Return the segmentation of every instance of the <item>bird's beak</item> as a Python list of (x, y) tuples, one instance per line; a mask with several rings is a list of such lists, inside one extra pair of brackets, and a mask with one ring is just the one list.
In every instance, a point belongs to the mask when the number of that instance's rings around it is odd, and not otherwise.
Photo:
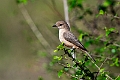
[(51, 27), (57, 27), (55, 24)]

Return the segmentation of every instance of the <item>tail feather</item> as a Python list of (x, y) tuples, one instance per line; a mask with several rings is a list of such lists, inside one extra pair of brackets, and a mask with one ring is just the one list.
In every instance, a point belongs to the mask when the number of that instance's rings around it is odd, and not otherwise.
[(91, 59), (92, 60), (95, 62), (96, 62), (94, 58), (90, 55), (88, 51), (84, 51)]
[(88, 53), (90, 53), (83, 45), (83, 48), (79, 47), (79, 49), (86, 53), (92, 61), (96, 62), (94, 58)]

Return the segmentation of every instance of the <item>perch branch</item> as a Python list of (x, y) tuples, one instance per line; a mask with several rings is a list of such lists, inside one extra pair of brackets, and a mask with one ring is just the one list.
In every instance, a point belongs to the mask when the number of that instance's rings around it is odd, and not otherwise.
[[(76, 64), (78, 66), (83, 70), (83, 69), (80, 65), (80, 64), (76, 59), (71, 56), (73, 55), (70, 55), (68, 51), (64, 49), (65, 54), (67, 54), (70, 58), (74, 59), (73, 60)], [(105, 59), (105, 60), (101, 65), (101, 67), (100, 67), (92, 60), (91, 60), (94, 65), (95, 65), (99, 72), (100, 70), (100, 69), (103, 65), (107, 59)], [(104, 75), (108, 78), (110, 79), (108, 80), (114, 80), (107, 74)], [(90, 70), (89, 72), (91, 73)]]

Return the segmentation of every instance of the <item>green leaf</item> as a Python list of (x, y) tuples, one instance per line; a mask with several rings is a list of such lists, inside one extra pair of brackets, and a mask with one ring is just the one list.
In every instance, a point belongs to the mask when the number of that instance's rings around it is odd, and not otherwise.
[(54, 56), (53, 59), (61, 60), (62, 58), (62, 56), (58, 57), (60, 56)]
[(70, 64), (67, 63), (67, 67), (70, 67)]
[(53, 59), (58, 59), (59, 57), (58, 56), (54, 56)]
[(64, 43), (62, 43), (57, 47), (58, 51), (60, 48), (60, 50), (64, 49)]
[(82, 41), (83, 36), (82, 32), (79, 37), (79, 40)]
[(110, 28), (109, 31), (111, 31), (111, 32), (115, 30), (115, 28)]
[(58, 77), (60, 78), (63, 73), (63, 70), (60, 70), (58, 73)]
[(104, 13), (103, 9), (102, 11), (101, 9), (99, 12), (100, 15), (103, 15)]
[(110, 31), (107, 31), (106, 34), (107, 37), (110, 33)]
[(113, 63), (109, 66), (119, 66), (119, 59), (117, 58), (113, 58)]
[(58, 50), (54, 50), (55, 53), (59, 51)]
[(105, 27), (106, 32), (106, 36), (108, 36), (111, 32), (115, 31), (115, 28), (109, 28), (109, 29)]
[(105, 69), (103, 68), (101, 69), (100, 70), (101, 73), (104, 72)]
[(119, 66), (119, 62), (118, 58), (116, 58), (115, 63), (116, 66)]
[(62, 44), (58, 45), (56, 50), (54, 50), (54, 52), (58, 52), (60, 50), (64, 49), (64, 43), (60, 43)]

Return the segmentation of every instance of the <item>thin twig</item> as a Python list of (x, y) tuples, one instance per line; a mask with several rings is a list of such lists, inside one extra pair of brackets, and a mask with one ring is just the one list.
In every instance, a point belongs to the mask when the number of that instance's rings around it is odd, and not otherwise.
[(100, 66), (100, 69), (108, 59), (107, 57)]
[[(92, 56), (98, 58), (103, 58), (101, 56), (92, 54)], [(108, 60), (112, 60), (112, 58), (108, 57), (107, 58)], [(118, 62), (120, 63), (120, 59)]]
[[(120, 47), (120, 45), (115, 43), (107, 42), (110, 44), (112, 44), (117, 47)], [(100, 41), (105, 42), (107, 41), (103, 39), (99, 39), (101, 40)]]
[(71, 66), (68, 67), (67, 65), (66, 65), (62, 63), (58, 62), (57, 61), (58, 64), (64, 67), (71, 68), (75, 68)]
[[(107, 57), (100, 66), (100, 69), (101, 69), (104, 64), (108, 59)], [(100, 70), (99, 70), (95, 78), (97, 78), (98, 74), (99, 76), (100, 71)]]
[(65, 74), (73, 78), (79, 79), (77, 77), (70, 74), (66, 72), (64, 72)]
[[(100, 67), (93, 61), (91, 59), (92, 62), (98, 69), (100, 72)], [(107, 74), (104, 75), (109, 78), (110, 80), (114, 80)]]
[(118, 16), (114, 16), (110, 14), (106, 13), (108, 17), (111, 17), (115, 19), (120, 19), (120, 17)]

